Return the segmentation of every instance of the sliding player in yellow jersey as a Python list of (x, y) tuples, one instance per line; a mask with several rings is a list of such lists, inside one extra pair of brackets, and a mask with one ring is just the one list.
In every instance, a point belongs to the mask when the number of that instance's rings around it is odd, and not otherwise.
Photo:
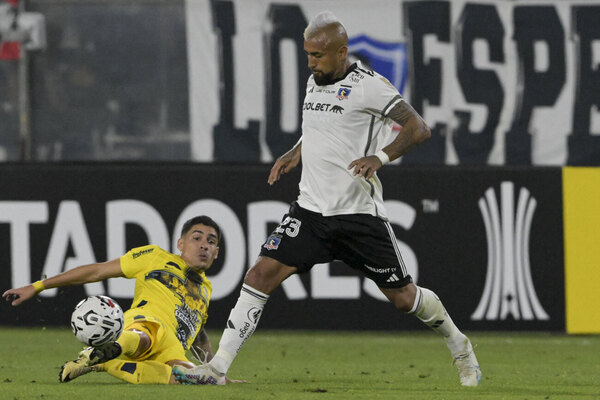
[(117, 341), (98, 348), (90, 347), (83, 350), (77, 359), (64, 364), (59, 375), (60, 382), (67, 382), (89, 372), (104, 371), (120, 379), (137, 384), (176, 383), (172, 375), (172, 367), (177, 364), (188, 368), (195, 365), (185, 357), (188, 349), (198, 356), (202, 355), (206, 362), (213, 357), (210, 341), (204, 329), (212, 288), (210, 281), (205, 277), (205, 272), (217, 257), (219, 252), (220, 229), (212, 219), (206, 216), (198, 216), (187, 221), (183, 227), (176, 246), (182, 255), (175, 255), (153, 245), (133, 249), (121, 257), (104, 263), (84, 265), (30, 285), (6, 291), (2, 296), (16, 306), (33, 297), (42, 290), (51, 288), (95, 282), (110, 278), (123, 277), (136, 280), (135, 291), (131, 309), (125, 312), (124, 330)]

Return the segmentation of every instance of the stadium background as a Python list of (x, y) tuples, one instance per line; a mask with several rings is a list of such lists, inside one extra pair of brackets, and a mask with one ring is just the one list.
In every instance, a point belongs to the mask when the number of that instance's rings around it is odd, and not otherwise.
[[(300, 110), (306, 71), (301, 35), (307, 20), (323, 9), (330, 9), (344, 21), (350, 34), (352, 54), (386, 74), (433, 127), (433, 139), (381, 173), (390, 216), (409, 266), (419, 283), (436, 290), (460, 327), (472, 330), (542, 330), (600, 334), (599, 286), (600, 164), (600, 2), (592, 1), (266, 1), (125, 1), (1, 1), (0, 122), (0, 250), (3, 254), (1, 291), (81, 264), (113, 258), (130, 248), (150, 242), (170, 249), (182, 220), (198, 212), (212, 215), (224, 228), (223, 255), (210, 273), (216, 289), (208, 324), (220, 328), (237, 296), (245, 268), (252, 264), (260, 244), (297, 194), (298, 171), (271, 188), (265, 182), (272, 160), (296, 142), (300, 131)], [(410, 318), (393, 314), (370, 284), (335, 263), (315, 267), (310, 274), (291, 279), (274, 294), (260, 323), (263, 328), (350, 329), (424, 329)], [(127, 307), (131, 285), (121, 280), (47, 292), (37, 302), (14, 309), (2, 303), (1, 325), (66, 325), (72, 307), (86, 294), (108, 293)], [(12, 41), (11, 31), (22, 28), (33, 36), (27, 45)], [(15, 29), (11, 6), (20, 10)], [(352, 309), (356, 319), (339, 318)]]

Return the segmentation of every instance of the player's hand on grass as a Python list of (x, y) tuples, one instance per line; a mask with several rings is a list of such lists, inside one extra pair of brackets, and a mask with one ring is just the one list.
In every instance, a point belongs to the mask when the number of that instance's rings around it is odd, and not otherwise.
[(368, 180), (373, 176), (375, 172), (383, 166), (382, 163), (376, 155), (372, 155), (357, 159), (351, 162), (348, 167), (348, 171), (354, 169), (353, 174), (354, 176), (358, 175), (363, 177)]
[(35, 296), (36, 292), (33, 285), (28, 285), (23, 287), (14, 289), (10, 289), (4, 292), (2, 296), (6, 301), (11, 302), (11, 306), (17, 306)]

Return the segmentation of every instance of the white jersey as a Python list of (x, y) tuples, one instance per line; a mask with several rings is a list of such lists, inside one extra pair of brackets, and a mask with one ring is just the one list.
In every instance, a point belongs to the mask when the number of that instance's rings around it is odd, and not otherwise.
[(311, 75), (307, 83), (306, 95), (303, 106), (302, 143), (301, 153), (302, 161), (302, 170), (298, 203), (301, 207), (328, 216), (346, 214), (369, 214), (387, 219), (382, 198), (382, 185), (376, 174), (370, 180), (353, 175), (353, 170), (346, 169), (352, 161), (367, 155), (372, 155), (389, 143), (393, 122), (385, 116), (402, 98), (398, 91), (387, 79), (376, 73), (363, 68), (359, 61), (351, 66), (344, 78), (330, 85), (318, 86)]

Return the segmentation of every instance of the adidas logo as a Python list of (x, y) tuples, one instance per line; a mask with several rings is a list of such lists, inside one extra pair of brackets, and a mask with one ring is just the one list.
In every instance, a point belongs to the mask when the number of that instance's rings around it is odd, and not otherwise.
[(387, 282), (394, 282), (399, 281), (399, 279), (396, 275), (395, 273), (393, 274), (388, 278)]
[(444, 320), (437, 320), (431, 325), (429, 326), (432, 328), (439, 328), (444, 322)]

